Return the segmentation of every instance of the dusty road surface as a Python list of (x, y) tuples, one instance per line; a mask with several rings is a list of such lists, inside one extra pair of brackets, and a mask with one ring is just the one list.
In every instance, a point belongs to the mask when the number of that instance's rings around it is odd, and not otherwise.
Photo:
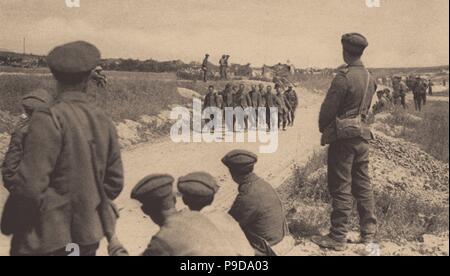
[[(318, 118), (318, 113), (323, 96), (311, 93), (301, 89), (297, 89), (301, 101), (297, 114), (296, 125), (285, 132), (280, 132), (278, 150), (272, 154), (260, 154), (258, 152), (259, 143), (189, 143), (177, 144), (168, 139), (155, 143), (142, 144), (134, 149), (123, 152), (123, 156), (125, 175), (125, 189), (116, 202), (121, 211), (121, 217), (118, 223), (117, 233), (120, 239), (132, 255), (141, 254), (148, 244), (152, 236), (159, 229), (142, 212), (138, 204), (130, 199), (130, 193), (135, 184), (142, 178), (149, 174), (158, 173), (168, 173), (177, 178), (185, 174), (196, 171), (206, 171), (217, 177), (221, 187), (213, 206), (222, 210), (227, 210), (231, 205), (236, 195), (237, 187), (230, 177), (226, 168), (222, 165), (221, 160), (226, 153), (234, 149), (246, 149), (257, 153), (260, 158), (256, 168), (256, 173), (271, 182), (274, 187), (279, 186), (290, 174), (294, 162), (299, 163), (305, 162), (314, 150), (320, 147), (320, 137), (317, 124)], [(7, 255), (9, 248), (9, 239), (1, 235), (0, 240), (0, 255)], [(106, 254), (105, 244), (102, 244), (100, 251), (101, 256)], [(179, 200), (179, 208), (184, 208)]]

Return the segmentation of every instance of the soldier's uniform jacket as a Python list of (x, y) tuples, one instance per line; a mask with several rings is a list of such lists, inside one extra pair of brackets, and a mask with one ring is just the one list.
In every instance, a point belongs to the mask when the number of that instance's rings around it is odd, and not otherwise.
[(278, 106), (279, 112), (289, 112), (289, 111), (291, 108), (291, 106), (287, 99), (284, 95), (280, 93), (280, 94), (275, 95), (276, 98), (275, 101), (277, 108)]
[(19, 123), (15, 130), (12, 134), (10, 144), (8, 150), (5, 155), (4, 161), (2, 165), (2, 171), (3, 181), (5, 186), (9, 191), (11, 183), (10, 178), (16, 173), (18, 166), (19, 166), (23, 156), (23, 141), (28, 131), (29, 125), (29, 118)]
[(209, 66), (208, 62), (208, 58), (205, 57), (202, 63), (202, 70), (207, 70), (208, 68), (208, 64)]
[(49, 109), (35, 112), (30, 123), (30, 127), (24, 143), (24, 158), (17, 172), (11, 179), (11, 194), (22, 199), (24, 203), (18, 213), (27, 218), (27, 229), (14, 235), (11, 248), (14, 253), (28, 255), (47, 254), (65, 247), (69, 243), (76, 243), (80, 245), (91, 245), (100, 241), (105, 235), (99, 215), (100, 197), (96, 180), (100, 180), (109, 199), (114, 200), (123, 189), (123, 170), (116, 130), (111, 120), (101, 111), (90, 105), (86, 94), (79, 92), (63, 92), (54, 106)]
[(407, 88), (405, 84), (401, 81), (396, 81), (394, 82), (393, 83), (393, 91), (394, 89), (393, 96), (395, 98), (402, 97), (406, 95)]
[(413, 85), (413, 92), (415, 95), (419, 95), (426, 94), (428, 87), (423, 80), (415, 80), (415, 81)]
[[(362, 103), (363, 98), (366, 89), (368, 72), (360, 60), (341, 68), (333, 81), (324, 101), (321, 107), (319, 118), (319, 129), (321, 133), (324, 133), (325, 129), (330, 127), (330, 125), (335, 124), (335, 120), (338, 116), (339, 118), (356, 116), (361, 105), (362, 104), (362, 112), (367, 115), (374, 94), (377, 89), (376, 83), (372, 76), (369, 77), (369, 83), (367, 91), (366, 102)], [(363, 126), (363, 131), (362, 138), (369, 140), (373, 139), (373, 136), (369, 128)], [(336, 134), (332, 133), (327, 137), (322, 137), (322, 140), (326, 139), (327, 141), (331, 142), (337, 139)]]
[(219, 229), (230, 242), (233, 247), (237, 252), (238, 256), (254, 256), (255, 252), (247, 239), (240, 226), (232, 216), (227, 213), (221, 211), (215, 210), (211, 207), (207, 207), (202, 210), (202, 213), (206, 215), (211, 222)]
[(237, 252), (231, 245), (231, 244), (209, 219), (204, 215), (196, 211), (183, 210), (168, 217), (165, 222), (161, 227), (159, 232), (153, 237), (147, 249), (143, 254), (145, 256), (237, 256)]
[(261, 93), (259, 91), (255, 90), (249, 93), (249, 95), (251, 99), (251, 105), (253, 108), (264, 107)]
[(244, 109), (250, 106), (251, 106), (251, 99), (249, 95), (242, 90), (239, 90), (234, 96), (234, 103), (235, 107), (241, 107)]
[(231, 88), (227, 89), (227, 88), (222, 92), (223, 106), (224, 107), (234, 107), (234, 103), (233, 92)]
[(263, 90), (259, 90), (259, 94), (261, 95), (261, 107), (265, 107), (267, 106), (266, 101), (266, 94)]
[(265, 240), (271, 246), (278, 244), (286, 236), (285, 221), (285, 215), (283, 211), (282, 204), (276, 192), (271, 185), (264, 180), (252, 173), (243, 181), (246, 183), (240, 183), (239, 189), (239, 193), (229, 213), (240, 225), (242, 229), (251, 243), (259, 243), (253, 239), (255, 235)]
[(211, 107), (215, 107), (222, 108), (222, 101), (221, 97), (218, 93), (212, 92), (214, 93), (209, 93), (205, 96), (204, 103), (204, 108)]
[(271, 93), (266, 93), (264, 97), (264, 98), (266, 105), (267, 108), (273, 107), (277, 107), (276, 100), (277, 102), (277, 99), (275, 95)]
[(296, 109), (298, 105), (298, 99), (297, 94), (294, 90), (290, 89), (292, 90), (287, 90), (285, 93), (285, 97), (286, 97), (290, 104), (293, 109)]

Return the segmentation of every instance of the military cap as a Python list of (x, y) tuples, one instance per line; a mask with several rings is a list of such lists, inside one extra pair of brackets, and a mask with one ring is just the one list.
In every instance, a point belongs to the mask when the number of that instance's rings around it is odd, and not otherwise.
[(169, 196), (173, 193), (172, 187), (174, 180), (173, 176), (162, 174), (153, 174), (146, 177), (139, 181), (134, 188), (131, 193), (131, 198), (139, 201), (142, 203), (148, 203), (147, 200), (160, 199), (165, 198)]
[(178, 190), (184, 195), (198, 196), (201, 197), (212, 196), (220, 189), (214, 177), (207, 173), (203, 172), (195, 172), (179, 178), (178, 181)]
[(93, 45), (89, 43), (81, 41), (74, 42), (62, 45), (55, 48), (48, 54), (47, 59), (48, 66), (54, 71), (67, 74), (75, 74), (84, 72), (88, 72), (95, 68), (98, 64), (100, 60), (101, 55), (99, 50)]
[(343, 35), (341, 40), (344, 50), (352, 54), (362, 54), (364, 51), (368, 46), (369, 45), (367, 39), (362, 35), (358, 33), (349, 33)]
[(253, 153), (248, 151), (242, 150), (234, 150), (230, 152), (222, 159), (223, 164), (230, 168), (250, 165), (254, 165), (257, 161), (258, 160), (257, 156)]

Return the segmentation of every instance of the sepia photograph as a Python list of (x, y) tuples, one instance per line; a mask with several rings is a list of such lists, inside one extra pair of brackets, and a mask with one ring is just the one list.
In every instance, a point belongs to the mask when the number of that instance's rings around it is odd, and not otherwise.
[(59, 0), (0, 0), (0, 256), (173, 256), (173, 272), (275, 272), (277, 257), (332, 256), (449, 256), (449, 0)]

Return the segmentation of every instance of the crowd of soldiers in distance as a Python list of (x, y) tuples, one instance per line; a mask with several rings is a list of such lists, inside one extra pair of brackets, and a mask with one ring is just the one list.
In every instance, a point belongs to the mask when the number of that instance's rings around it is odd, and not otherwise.
[[(396, 106), (401, 106), (405, 109), (407, 109), (406, 96), (407, 92), (412, 91), (413, 95), (415, 110), (420, 112), (427, 102), (427, 95), (433, 95), (433, 88), (434, 84), (432, 80), (423, 78), (420, 76), (407, 76), (404, 81), (401, 76), (394, 76), (392, 79), (392, 91), (388, 88), (377, 91), (378, 102), (373, 106), (373, 113), (375, 114), (390, 110)], [(383, 84), (388, 82), (383, 78)], [(445, 80), (443, 85), (446, 85)]]
[[(252, 83), (250, 90), (247, 90), (246, 85), (242, 83), (238, 85), (227, 83), (223, 91), (217, 91), (213, 85), (209, 86), (208, 91), (204, 99), (203, 108), (215, 107), (223, 110), (226, 108), (236, 108), (240, 107), (244, 110), (248, 108), (253, 108), (257, 118), (245, 118), (245, 124), (244, 129), (247, 130), (252, 127), (257, 125), (258, 112), (260, 112), (261, 108), (266, 110), (266, 117), (267, 131), (271, 131), (271, 115), (270, 108), (278, 108), (278, 128), (286, 132), (287, 126), (294, 126), (295, 115), (299, 102), (298, 96), (292, 85), (289, 85), (286, 91), (280, 83), (275, 83), (274, 90), (271, 84), (266, 86), (262, 83), (258, 85)], [(227, 128), (231, 130), (236, 130), (235, 121), (232, 126), (228, 124)], [(213, 119), (213, 114), (211, 119)]]

